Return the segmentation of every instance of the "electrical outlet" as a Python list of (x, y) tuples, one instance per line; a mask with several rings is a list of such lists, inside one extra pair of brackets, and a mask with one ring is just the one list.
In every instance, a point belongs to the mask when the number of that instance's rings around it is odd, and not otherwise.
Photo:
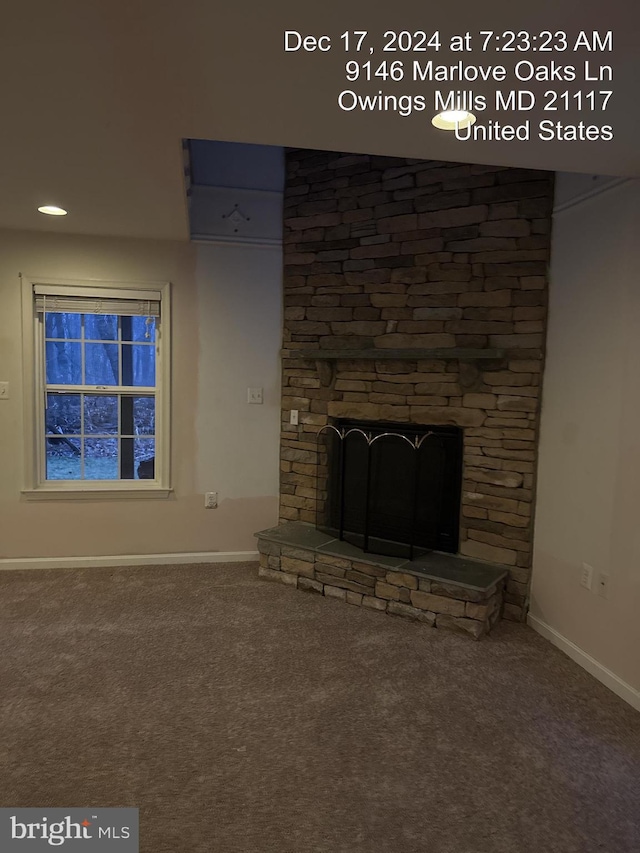
[(248, 388), (247, 400), (249, 404), (263, 404), (263, 388)]
[(299, 410), (291, 410), (290, 413), (290, 425), (298, 425), (299, 421)]
[(0, 399), (9, 399), (9, 383), (6, 381), (0, 381)]
[(606, 599), (610, 598), (609, 597), (610, 576), (608, 573), (600, 571), (597, 575), (596, 591), (598, 595)]
[(582, 572), (580, 580), (580, 583), (585, 589), (590, 590), (592, 589), (593, 575), (593, 567), (583, 562), (582, 567)]
[(209, 509), (212, 508), (216, 508), (218, 504), (218, 492), (206, 492), (205, 495), (205, 508)]

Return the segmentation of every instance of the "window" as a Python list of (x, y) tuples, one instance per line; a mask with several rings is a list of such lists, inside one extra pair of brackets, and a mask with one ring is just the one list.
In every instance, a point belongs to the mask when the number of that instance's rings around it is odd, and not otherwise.
[(32, 450), (29, 468), (32, 472), (31, 490), (50, 493), (138, 491), (144, 493), (168, 488), (168, 385), (165, 368), (168, 357), (168, 286), (62, 284), (49, 281), (27, 283), (33, 329), (30, 361), (33, 379)]

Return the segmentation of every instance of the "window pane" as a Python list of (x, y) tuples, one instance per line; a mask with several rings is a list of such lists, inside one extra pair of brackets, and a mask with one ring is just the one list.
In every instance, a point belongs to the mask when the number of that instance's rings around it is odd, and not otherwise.
[(81, 315), (76, 313), (58, 312), (45, 312), (45, 336), (48, 338), (69, 338), (80, 339), (81, 335)]
[(92, 479), (103, 480), (108, 479), (115, 480), (119, 479), (118, 452), (118, 441), (116, 437), (112, 439), (86, 439), (84, 443), (85, 455), (85, 479)]
[(123, 368), (123, 385), (155, 387), (155, 346), (123, 344), (122, 348)]
[(117, 434), (118, 430), (118, 398), (114, 396), (91, 395), (87, 394), (84, 399), (84, 433)]
[(155, 475), (155, 439), (135, 439), (134, 446), (134, 452), (136, 475), (136, 479), (154, 479)]
[(70, 385), (81, 384), (81, 344), (64, 341), (52, 342), (47, 341), (46, 346), (46, 379), (48, 384), (63, 384)]
[[(80, 404), (80, 395), (47, 394), (47, 408), (45, 414), (45, 428), (47, 435), (45, 440), (46, 460), (46, 476), (47, 480), (72, 479), (79, 479), (81, 475), (81, 440), (77, 435), (81, 429)], [(75, 433), (77, 437), (69, 437)]]
[(134, 431), (136, 435), (155, 435), (155, 399), (152, 397), (138, 397), (133, 399), (133, 409)]
[(118, 385), (118, 344), (99, 344), (85, 344), (85, 383), (89, 385)]
[(85, 314), (85, 339), (105, 341), (117, 340), (118, 336), (118, 317), (115, 315), (103, 315)]
[(156, 319), (153, 317), (135, 316), (130, 318), (128, 323), (123, 321), (122, 332), (122, 340), (127, 341), (135, 341), (154, 343), (156, 335)]
[(52, 444), (49, 438), (46, 443), (46, 480), (76, 480), (80, 479), (81, 473), (81, 464), (79, 450), (77, 456), (70, 453), (65, 453), (58, 444)]
[(64, 394), (48, 393), (47, 398), (47, 406), (45, 414), (45, 427), (47, 434), (79, 434), (81, 430), (81, 398), (79, 394)]

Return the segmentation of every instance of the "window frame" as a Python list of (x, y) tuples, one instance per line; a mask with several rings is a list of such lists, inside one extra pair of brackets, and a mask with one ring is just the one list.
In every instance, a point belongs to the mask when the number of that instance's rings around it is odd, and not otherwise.
[[(28, 500), (51, 499), (167, 498), (172, 492), (170, 476), (171, 436), (170, 430), (171, 324), (170, 282), (129, 282), (88, 279), (78, 280), (25, 276), (21, 275), (22, 290), (23, 363), (25, 462), (25, 480), (22, 495)], [(160, 292), (160, 321), (157, 325), (156, 352), (156, 418), (154, 480), (46, 480), (45, 463), (45, 427), (44, 324), (35, 309), (34, 287), (38, 285), (58, 287), (69, 296), (75, 287), (85, 295), (89, 289), (99, 298), (137, 298), (132, 294), (147, 291)]]

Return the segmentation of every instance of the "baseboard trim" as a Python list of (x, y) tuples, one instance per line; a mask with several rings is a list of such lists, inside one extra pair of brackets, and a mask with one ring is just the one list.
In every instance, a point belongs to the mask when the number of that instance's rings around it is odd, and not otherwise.
[(527, 622), (530, 627), (562, 651), (603, 684), (640, 712), (640, 692), (624, 681), (614, 673), (557, 631), (543, 621), (528, 613)]
[(259, 559), (259, 553), (255, 551), (236, 551), (232, 552), (194, 552), (140, 555), (84, 556), (32, 558), (0, 559), (0, 570), (106, 567), (184, 564), (196, 564), (255, 561)]

